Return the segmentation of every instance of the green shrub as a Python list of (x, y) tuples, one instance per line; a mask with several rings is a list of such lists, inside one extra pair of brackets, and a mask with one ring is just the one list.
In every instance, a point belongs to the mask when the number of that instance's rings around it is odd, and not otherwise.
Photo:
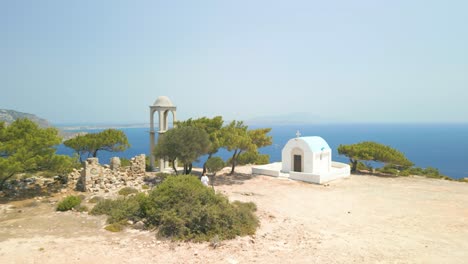
[(98, 203), (100, 201), (104, 199), (105, 198), (103, 198), (99, 196), (94, 196), (87, 202), (92, 203)]
[(146, 172), (150, 172), (154, 171), (154, 169), (150, 164), (150, 157), (148, 156), (146, 156), (145, 161), (146, 161), (145, 164), (145, 168)]
[[(257, 152), (244, 152), (238, 157), (237, 164), (240, 165), (255, 164), (260, 165), (269, 163), (269, 155), (265, 154), (261, 154)], [(229, 158), (226, 163), (227, 164), (232, 164), (232, 158)]]
[(156, 188), (151, 191), (144, 205), (144, 211), (146, 218), (148, 227), (158, 227), (158, 235), (180, 240), (208, 241), (216, 235), (221, 239), (229, 239), (238, 236), (253, 234), (258, 225), (258, 220), (254, 213), (255, 209), (255, 205), (250, 203), (245, 204), (240, 202), (230, 203), (227, 197), (220, 194), (216, 194), (213, 190), (204, 186), (196, 176), (186, 175), (188, 176), (173, 176), (169, 177)]
[(79, 212), (86, 212), (88, 211), (88, 207), (84, 205), (80, 205), (82, 204), (75, 206), (74, 209)]
[(105, 199), (97, 203), (91, 211), (90, 213), (93, 215), (108, 215), (107, 222), (111, 224), (113, 223), (124, 222), (127, 220), (138, 221), (142, 219), (144, 215), (141, 210), (141, 204), (145, 201), (146, 197), (143, 193), (140, 193), (135, 196), (124, 198), (120, 198), (116, 200)]
[(173, 176), (173, 174), (160, 172), (156, 174), (156, 178), (157, 177), (159, 178), (161, 182), (165, 180), (167, 177), (172, 176)]
[(410, 176), (411, 175), (411, 171), (408, 169), (404, 169), (406, 170), (400, 171), (399, 176)]
[(142, 189), (145, 190), (149, 189), (150, 188), (149, 185), (145, 184), (143, 186), (142, 184)]
[(121, 167), (129, 167), (131, 164), (130, 160), (126, 158), (121, 158), (120, 157)]
[(125, 187), (120, 190), (119, 190), (118, 194), (121, 195), (126, 196), (132, 194), (138, 193), (138, 190), (132, 187)]
[(111, 209), (114, 207), (114, 203), (118, 202), (115, 200), (108, 199), (104, 199), (97, 202), (97, 203), (90, 212), (93, 215), (101, 215), (110, 213)]
[(114, 224), (110, 224), (105, 227), (106, 230), (112, 232), (119, 232), (123, 230), (124, 228), (125, 227), (121, 224), (117, 223), (112, 223)]
[(376, 170), (382, 173), (393, 175), (399, 175), (399, 170), (396, 170), (398, 169), (391, 167), (393, 166), (385, 166), (381, 168), (379, 168)]
[(71, 195), (72, 196), (68, 196), (61, 201), (57, 206), (57, 211), (66, 211), (70, 210), (75, 207), (81, 204), (81, 200), (79, 197)]
[(359, 161), (357, 164), (357, 170), (367, 170), (372, 171), (372, 167), (368, 165), (363, 162)]
[(431, 167), (427, 167), (427, 168), (423, 170), (423, 175), (431, 177), (439, 177), (441, 176), (438, 169)]
[(425, 168), (425, 169), (417, 167), (414, 167), (410, 169), (410, 174), (413, 175), (424, 176), (428, 178), (442, 179), (449, 180), (454, 180), (453, 178), (440, 174), (439, 170), (437, 168), (429, 167)]
[(224, 168), (226, 164), (225, 163), (220, 157), (212, 157), (208, 159), (205, 164), (206, 166), (207, 171), (211, 173), (216, 173)]
[(422, 168), (416, 167), (411, 168), (409, 170), (411, 175), (416, 175), (423, 176), (424, 174), (424, 170)]
[(98, 202), (92, 210), (90, 214), (97, 215), (107, 214), (108, 218), (107, 223), (112, 224), (124, 225), (129, 220), (135, 221), (145, 220), (146, 228), (158, 228), (158, 235), (178, 240), (209, 241), (217, 235), (220, 239), (229, 239), (238, 236), (254, 234), (259, 223), (255, 213), (257, 205), (250, 203), (235, 202), (230, 203), (227, 197), (216, 193), (211, 189), (203, 186), (198, 177), (190, 175), (182, 176), (169, 176), (165, 181), (149, 192), (149, 195), (142, 193), (129, 197), (122, 197), (116, 200), (103, 200)]
[(269, 164), (270, 160), (270, 156), (267, 154), (259, 154), (255, 162), (255, 164), (260, 165)]

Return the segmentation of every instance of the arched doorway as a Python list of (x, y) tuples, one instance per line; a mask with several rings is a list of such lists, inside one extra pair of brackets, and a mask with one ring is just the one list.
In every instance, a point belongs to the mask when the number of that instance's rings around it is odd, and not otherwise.
[(304, 168), (304, 153), (302, 149), (295, 147), (291, 152), (291, 170), (295, 172), (303, 172)]
[(294, 155), (293, 162), (293, 171), (298, 172), (302, 172), (302, 156), (300, 155)]

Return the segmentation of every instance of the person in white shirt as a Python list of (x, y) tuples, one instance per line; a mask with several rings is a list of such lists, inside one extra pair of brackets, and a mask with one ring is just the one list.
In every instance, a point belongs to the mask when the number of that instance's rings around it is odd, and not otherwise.
[(204, 174), (201, 178), (201, 181), (203, 185), (208, 186), (209, 178), (205, 175)]

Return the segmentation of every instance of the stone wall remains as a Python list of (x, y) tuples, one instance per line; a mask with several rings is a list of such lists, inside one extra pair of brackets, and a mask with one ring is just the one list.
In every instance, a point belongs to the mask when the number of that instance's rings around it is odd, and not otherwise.
[(132, 187), (141, 187), (144, 183), (144, 178), (146, 174), (146, 162), (145, 155), (142, 154), (130, 159), (130, 166), (122, 167), (120, 159), (117, 157), (110, 158), (110, 165), (100, 165), (98, 158), (89, 158), (83, 164), (83, 168), (79, 169), (75, 169), (66, 176), (56, 176), (51, 178), (39, 177), (32, 177), (19, 180), (10, 181), (5, 187), (6, 187), (0, 194), (0, 196), (5, 195), (11, 197), (24, 197), (42, 195), (49, 193), (62, 191), (73, 190), (88, 192), (109, 192), (112, 190), (118, 190), (123, 187), (127, 186)]

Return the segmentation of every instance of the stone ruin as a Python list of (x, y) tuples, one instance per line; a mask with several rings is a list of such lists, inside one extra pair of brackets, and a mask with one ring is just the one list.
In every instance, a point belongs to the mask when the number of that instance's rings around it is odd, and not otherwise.
[(143, 184), (143, 182), (146, 170), (146, 164), (145, 155), (143, 154), (133, 157), (130, 161), (130, 166), (126, 167), (121, 167), (121, 160), (117, 157), (110, 158), (110, 165), (100, 165), (98, 158), (90, 158), (85, 161), (81, 170), (74, 170), (69, 176), (69, 186), (71, 187), (75, 186), (76, 190), (88, 192), (98, 192), (102, 191), (106, 192), (126, 186), (135, 187)]
[(126, 186), (138, 188), (144, 185), (144, 180), (146, 172), (146, 162), (145, 155), (142, 154), (130, 159), (130, 166), (122, 167), (120, 159), (117, 157), (110, 158), (110, 165), (100, 165), (98, 158), (89, 158), (83, 164), (83, 168), (79, 169), (75, 169), (67, 175), (60, 175), (52, 177), (34, 176), (32, 177), (13, 180), (5, 184), (4, 190), (0, 191), (0, 197), (32, 197), (42, 195), (47, 195), (48, 193), (65, 192), (70, 189), (87, 192), (109, 192), (112, 190), (118, 190)]

